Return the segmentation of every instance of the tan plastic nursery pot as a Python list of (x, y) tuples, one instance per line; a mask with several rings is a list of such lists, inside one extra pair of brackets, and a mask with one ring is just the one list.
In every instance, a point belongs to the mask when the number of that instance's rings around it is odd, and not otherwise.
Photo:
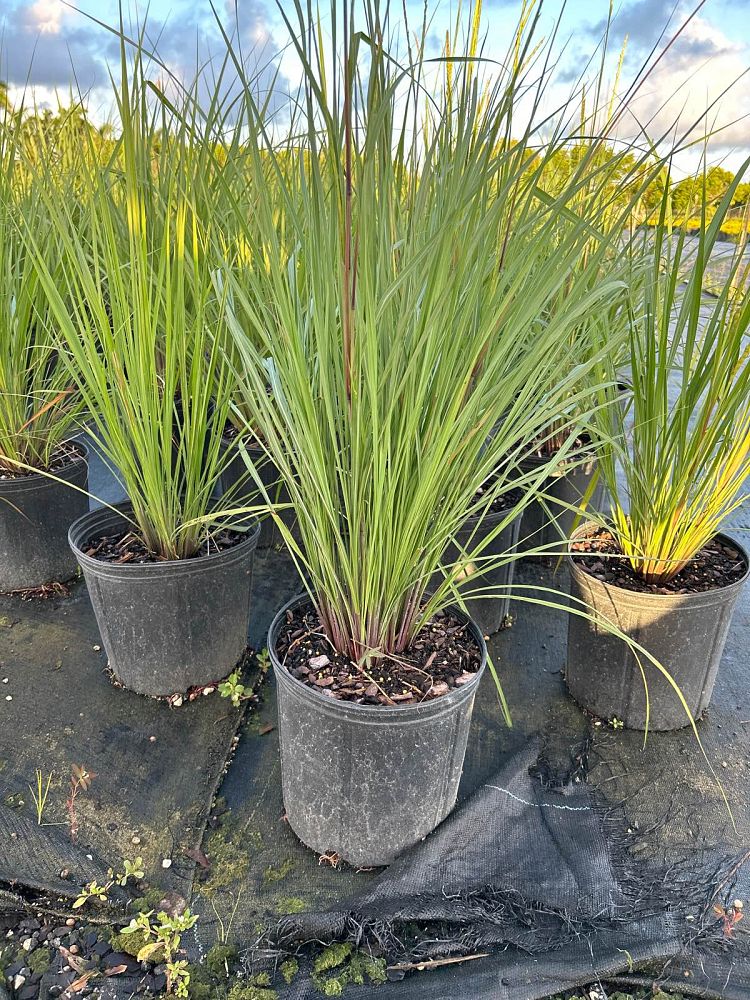
[[(699, 593), (671, 594), (635, 592), (598, 579), (579, 566), (574, 557), (568, 556), (572, 595), (646, 649), (666, 668), (681, 690), (693, 719), (699, 719), (710, 702), (734, 609), (750, 572), (750, 560), (746, 551), (737, 541), (718, 534), (717, 539), (736, 548), (745, 561), (746, 571), (741, 579), (730, 585)], [(646, 729), (646, 690), (636, 657), (628, 645), (601, 625), (576, 615), (569, 616), (566, 681), (569, 692), (580, 705), (597, 716), (608, 719), (616, 718), (629, 728)], [(641, 657), (648, 687), (650, 709), (649, 730), (675, 730), (691, 723), (674, 689), (653, 664)], [(574, 540), (585, 536), (593, 527), (588, 523), (574, 533)]]

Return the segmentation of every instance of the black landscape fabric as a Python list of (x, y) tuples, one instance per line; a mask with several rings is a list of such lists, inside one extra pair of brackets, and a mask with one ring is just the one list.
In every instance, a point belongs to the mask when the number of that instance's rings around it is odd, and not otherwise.
[[(386, 984), (346, 988), (353, 997), (535, 999), (601, 978), (667, 983), (687, 994), (750, 999), (750, 938), (741, 921), (730, 934), (731, 901), (750, 898), (750, 696), (747, 683), (747, 638), (750, 633), (750, 593), (737, 609), (712, 708), (700, 726), (705, 758), (690, 730), (642, 737), (587, 718), (564, 693), (566, 619), (563, 612), (519, 603), (513, 624), (490, 643), (513, 714), (513, 729), (504, 728), (491, 678), (486, 677), (478, 693), (458, 808), (437, 831), (384, 871), (335, 868), (300, 844), (284, 819), (272, 678), (264, 685), (261, 705), (246, 715), (215, 694), (175, 709), (112, 687), (84, 586), (78, 583), (69, 596), (30, 602), (0, 597), (0, 681), (0, 757), (0, 911), (41, 893), (73, 896), (80, 885), (137, 854), (143, 856), (150, 883), (188, 895), (200, 919), (188, 944), (193, 960), (210, 950), (220, 932), (239, 943), (248, 974), (269, 970), (277, 997), (298, 1000), (322, 995), (308, 973), (322, 945), (338, 939), (370, 951), (391, 966)], [(290, 559), (274, 551), (257, 554), (249, 642), (260, 649), (274, 611), (301, 588)], [(70, 841), (65, 807), (66, 787), (73, 763), (97, 772), (90, 789), (78, 798), (78, 843)], [(37, 827), (29, 789), (37, 769), (54, 774), (47, 821), (63, 825)], [(520, 583), (566, 587), (550, 562), (521, 563)], [(301, 970), (287, 986), (277, 967), (286, 955), (298, 954)], [(118, 497), (96, 462), (92, 476), (107, 501)], [(123, 997), (136, 983), (122, 981), (105, 987)], [(234, 734), (240, 723), (240, 742), (233, 757)]]

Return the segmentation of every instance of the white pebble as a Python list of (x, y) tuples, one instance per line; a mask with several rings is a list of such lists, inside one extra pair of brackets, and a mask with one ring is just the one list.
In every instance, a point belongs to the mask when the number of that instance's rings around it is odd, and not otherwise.
[(28, 952), (32, 950), (33, 942), (31, 938), (27, 938), (22, 942), (22, 946), (23, 950)]
[(14, 990), (18, 991), (23, 987), (26, 982), (26, 977), (20, 974), (16, 974), (13, 980), (13, 986)]
[(93, 648), (94, 651), (99, 651), (101, 650), (101, 646), (99, 645), (94, 645)]
[(136, 835), (131, 838), (131, 843), (136, 846), (140, 844), (141, 843), (141, 839), (140, 837)]
[(9, 683), (9, 678), (6, 677), (2, 679), (2, 683), (6, 684)]
[(744, 908), (744, 904), (743, 900), (739, 899), (735, 899), (733, 902), (733, 908), (736, 910), (741, 910)]
[(9, 702), (13, 700), (11, 695), (7, 695), (5, 699), (5, 700)]
[(166, 858), (162, 860), (162, 868), (167, 869), (171, 867), (172, 865), (172, 859), (170, 858)]

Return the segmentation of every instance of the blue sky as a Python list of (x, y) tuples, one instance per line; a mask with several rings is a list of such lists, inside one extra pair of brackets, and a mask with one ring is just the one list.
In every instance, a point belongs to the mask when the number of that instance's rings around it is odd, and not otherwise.
[[(106, 61), (117, 61), (116, 39), (85, 15), (115, 24), (118, 16), (118, 0), (76, 0), (71, 7), (62, 0), (0, 0), (0, 77), (11, 83), (11, 95), (19, 93), (27, 79), (33, 84), (37, 102), (56, 108), (56, 90), (66, 100), (71, 84), (87, 93), (94, 114), (104, 119), (110, 110)], [(633, 103), (633, 120), (652, 122), (650, 133), (666, 129), (677, 117), (683, 123), (696, 121), (706, 107), (730, 83), (750, 68), (750, 0), (707, 0), (676, 43), (661, 60)], [(221, 48), (209, 0), (150, 0), (148, 22), (162, 59), (179, 74), (191, 76), (198, 58), (202, 60)], [(677, 29), (699, 0), (618, 0), (613, 30), (613, 51), (629, 36), (621, 91), (638, 70), (671, 15), (671, 32)], [(552, 101), (567, 91), (596, 46), (609, 8), (609, 0), (568, 0), (559, 38), (567, 44), (558, 67), (559, 82), (549, 96)], [(247, 51), (254, 45), (259, 60), (279, 67), (281, 80), (293, 82), (299, 70), (290, 54), (281, 52), (285, 33), (275, 0), (236, 0), (239, 31)], [(709, 148), (712, 160), (736, 169), (750, 148), (750, 86), (750, 72), (725, 95), (711, 114), (712, 126), (724, 126)], [(487, 54), (502, 56), (520, 10), (520, 0), (484, 0), (483, 15)], [(455, 3), (427, 0), (436, 47), (455, 15)], [(542, 33), (550, 31), (560, 9), (559, 0), (543, 0)], [(228, 25), (235, 21), (235, 0), (218, 0), (214, 4)], [(698, 153), (683, 153), (678, 164), (684, 171), (694, 168)], [(407, 1), (414, 26), (421, 22), (422, 2)], [(393, 19), (400, 18), (401, 0), (393, 0)], [(131, 17), (146, 11), (124, 2)]]

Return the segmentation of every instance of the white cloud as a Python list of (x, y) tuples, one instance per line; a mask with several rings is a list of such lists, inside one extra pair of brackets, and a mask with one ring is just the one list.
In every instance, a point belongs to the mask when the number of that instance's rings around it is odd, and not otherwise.
[(62, 28), (63, 16), (66, 10), (62, 0), (35, 0), (28, 10), (28, 28), (36, 30), (43, 34), (59, 34)]
[(714, 133), (708, 148), (714, 152), (750, 146), (750, 51), (746, 45), (732, 41), (719, 28), (702, 18), (695, 17), (652, 71), (629, 104), (629, 110), (624, 120), (623, 131), (633, 135), (637, 122), (652, 139), (668, 133), (680, 136), (688, 132), (690, 139), (701, 140), (707, 132)]

